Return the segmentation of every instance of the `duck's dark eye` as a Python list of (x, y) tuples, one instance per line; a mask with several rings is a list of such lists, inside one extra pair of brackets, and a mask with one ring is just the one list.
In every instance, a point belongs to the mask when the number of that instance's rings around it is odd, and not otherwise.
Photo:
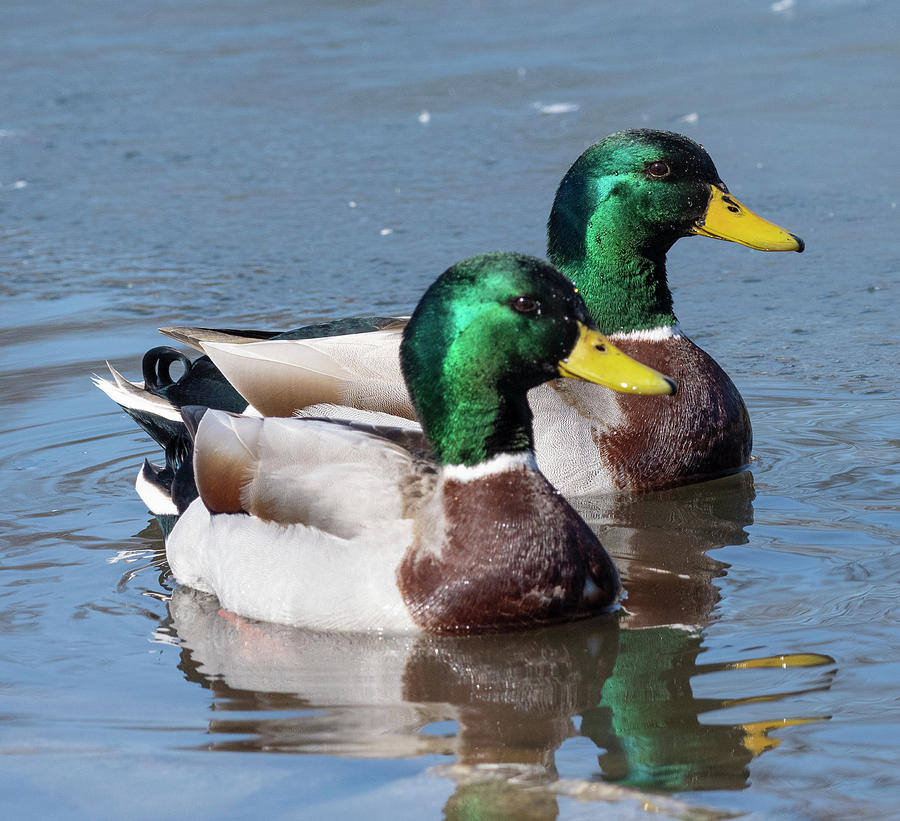
[(647, 172), (650, 177), (654, 179), (662, 179), (668, 177), (671, 172), (670, 166), (663, 160), (651, 162), (647, 167)]
[(540, 313), (540, 302), (535, 298), (527, 296), (520, 296), (512, 300), (511, 307), (517, 312), (523, 314), (531, 314), (536, 315)]

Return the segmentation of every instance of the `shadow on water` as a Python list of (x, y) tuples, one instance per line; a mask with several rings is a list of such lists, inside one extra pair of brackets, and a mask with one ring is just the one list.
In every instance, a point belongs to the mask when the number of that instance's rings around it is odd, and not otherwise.
[[(321, 633), (249, 621), (222, 611), (215, 598), (186, 588), (175, 588), (156, 638), (182, 646), (179, 667), (187, 679), (211, 691), (213, 699), (207, 750), (280, 752), (374, 758), (399, 758), (436, 755), (454, 759), (433, 771), (454, 780), (457, 788), (444, 807), (446, 818), (464, 818), (476, 807), (481, 817), (556, 818), (560, 796), (609, 801), (633, 800), (636, 791), (659, 793), (692, 790), (739, 790), (747, 787), (750, 761), (781, 743), (772, 730), (828, 717), (792, 714), (790, 698), (829, 688), (837, 667), (829, 656), (810, 654), (738, 659), (712, 664), (702, 664), (703, 627), (711, 621), (719, 595), (713, 580), (726, 574), (727, 566), (706, 555), (711, 548), (745, 542), (744, 528), (752, 521), (753, 477), (747, 473), (695, 487), (613, 502), (581, 501), (581, 511), (601, 533), (622, 570), (630, 594), (623, 613), (527, 633), (480, 637), (390, 636)], [(572, 778), (569, 750), (561, 773), (557, 757), (567, 741), (579, 737), (592, 743)], [(763, 707), (764, 719), (728, 721), (729, 711), (751, 704)], [(694, 695), (697, 681), (716, 688), (716, 697)], [(161, 552), (150, 566), (165, 570)], [(654, 803), (678, 802), (659, 794)]]

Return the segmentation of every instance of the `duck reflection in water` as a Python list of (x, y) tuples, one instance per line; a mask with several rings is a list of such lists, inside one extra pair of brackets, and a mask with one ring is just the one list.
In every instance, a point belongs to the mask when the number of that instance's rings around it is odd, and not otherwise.
[[(781, 742), (770, 730), (825, 717), (787, 715), (786, 698), (828, 688), (836, 668), (830, 657), (808, 654), (699, 665), (704, 629), (720, 596), (713, 580), (726, 574), (727, 566), (707, 555), (709, 549), (746, 542), (744, 528), (752, 522), (752, 475), (743, 473), (712, 482), (633, 498), (575, 500), (580, 512), (596, 528), (619, 566), (629, 595), (621, 614), (526, 633), (465, 637), (327, 634), (247, 621), (221, 611), (215, 598), (184, 588), (175, 589), (160, 638), (182, 644), (181, 667), (187, 678), (213, 691), (216, 713), (209, 730), (224, 737), (212, 750), (273, 751), (385, 758), (450, 755), (454, 763), (439, 769), (459, 785), (445, 807), (445, 818), (465, 817), (476, 805), (482, 817), (556, 818), (560, 793), (611, 800), (629, 795), (602, 792), (610, 783), (652, 792), (745, 788), (751, 759)], [(575, 773), (557, 771), (557, 752), (564, 741), (580, 735), (597, 746)], [(743, 670), (794, 667), (790, 691), (775, 692), (756, 675), (752, 683), (766, 692), (749, 692)], [(765, 719), (751, 723), (709, 723), (705, 713), (761, 701)], [(713, 672), (726, 673), (727, 689), (719, 698), (695, 698), (691, 679)]]

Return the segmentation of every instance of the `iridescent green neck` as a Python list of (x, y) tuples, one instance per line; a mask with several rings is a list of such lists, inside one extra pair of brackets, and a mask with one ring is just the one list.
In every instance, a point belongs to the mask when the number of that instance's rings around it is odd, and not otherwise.
[(619, 237), (607, 236), (602, 246), (596, 242), (580, 258), (576, 256), (564, 257), (557, 253), (549, 253), (550, 260), (576, 284), (601, 332), (607, 334), (674, 325), (676, 320), (673, 310), (672, 296), (666, 280), (665, 251), (659, 253), (655, 259), (617, 241)]
[(502, 385), (491, 385), (481, 381), (470, 381), (457, 378), (458, 369), (465, 366), (466, 357), (450, 354), (443, 363), (439, 375), (432, 374), (424, 378), (412, 377), (409, 385), (422, 426), (432, 445), (437, 463), (441, 465), (477, 465), (503, 453), (518, 453), (533, 449), (531, 425), (532, 417), (524, 390), (504, 390)]
[(432, 446), (438, 464), (474, 466), (502, 453), (514, 453), (532, 449), (531, 412), (527, 402), (527, 388), (511, 377), (509, 362), (505, 353), (503, 336), (493, 338), (481, 330), (478, 321), (468, 321), (466, 306), (462, 301), (455, 304), (456, 311), (441, 309), (441, 297), (424, 300), (409, 324), (401, 349), (401, 365), (417, 415)]

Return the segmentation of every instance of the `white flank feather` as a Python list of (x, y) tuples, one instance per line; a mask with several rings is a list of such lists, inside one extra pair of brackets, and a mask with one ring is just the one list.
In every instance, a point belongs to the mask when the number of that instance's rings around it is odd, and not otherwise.
[(418, 631), (397, 588), (395, 570), (412, 539), (412, 521), (380, 522), (349, 541), (302, 524), (282, 526), (245, 515), (210, 515), (200, 500), (195, 500), (179, 520), (167, 543), (167, 558), (177, 582), (216, 595), (224, 609), (253, 619), (326, 630), (409, 632)]
[(534, 448), (539, 468), (555, 487), (567, 496), (610, 492), (616, 489), (613, 473), (596, 444), (596, 438), (622, 424), (623, 420), (616, 393), (606, 387), (587, 382), (570, 379), (563, 379), (539, 385), (529, 391), (528, 398), (534, 415), (533, 422)]

